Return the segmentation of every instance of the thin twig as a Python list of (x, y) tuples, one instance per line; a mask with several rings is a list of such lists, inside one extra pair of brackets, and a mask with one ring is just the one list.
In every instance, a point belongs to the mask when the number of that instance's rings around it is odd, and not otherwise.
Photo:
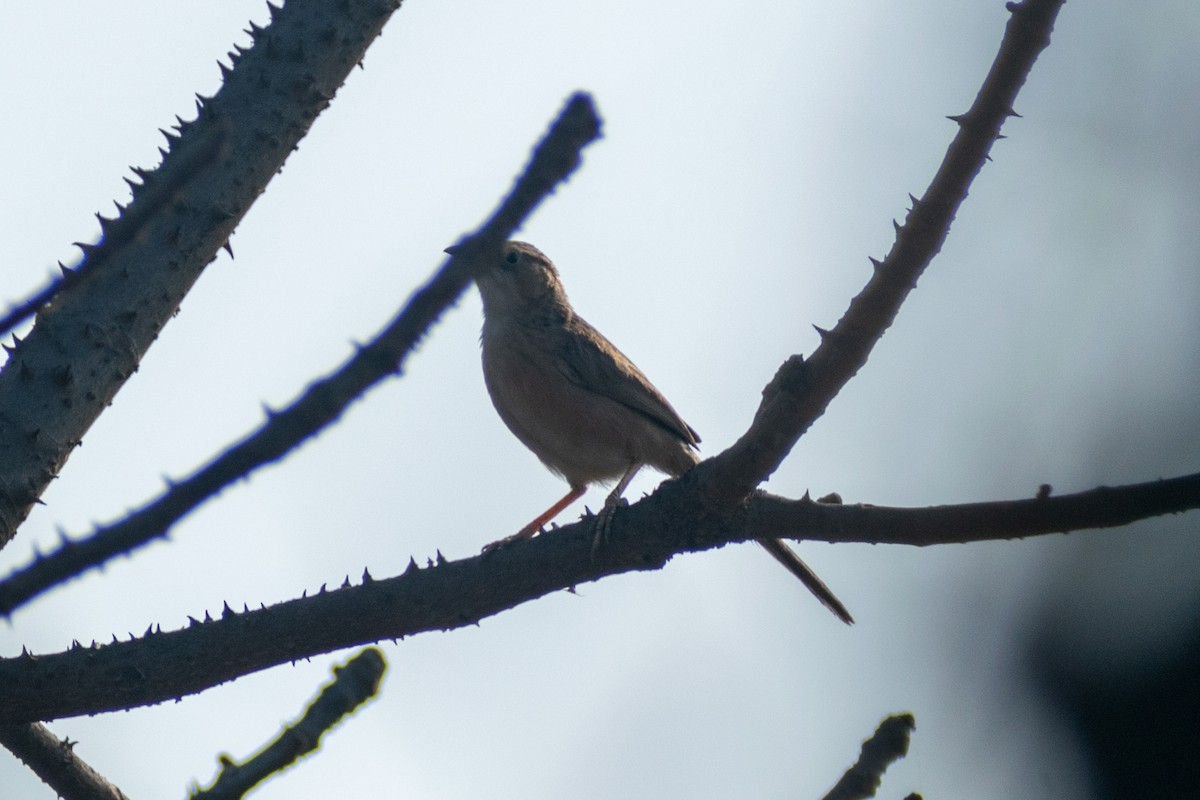
[(1013, 103), (1040, 52), (1047, 46), (1055, 18), (1064, 0), (1031, 0), (1008, 6), (1012, 14), (996, 58), (970, 111), (953, 119), (960, 128), (923, 199), (915, 199), (903, 226), (896, 224), (896, 242), (883, 262), (876, 262), (873, 275), (832, 331), (818, 328), (822, 342), (807, 361), (796, 355), (785, 362), (763, 393), (763, 401), (748, 431), (732, 446), (700, 467), (706, 475), (705, 497), (714, 505), (737, 503), (774, 472), (807, 429), (819, 418), (844, 385), (865, 365), (871, 350), (894, 321), (903, 301), (945, 241), (950, 225), (972, 182), (987, 159), (1004, 121), (1013, 114)]
[(376, 695), (387, 664), (380, 649), (367, 647), (345, 664), (333, 668), (334, 680), (322, 687), (320, 694), (311, 702), (300, 720), (284, 729), (275, 740), (265, 746), (256, 754), (240, 764), (225, 756), (220, 759), (221, 769), (212, 786), (207, 789), (200, 789), (191, 794), (191, 800), (237, 800), (270, 776), (285, 769), (303, 756), (318, 749), (322, 736), (360, 706)]
[(791, 500), (761, 492), (753, 494), (748, 511), (747, 531), (789, 538), (840, 543), (900, 544), (920, 546), (1006, 540), (1073, 531), (1119, 527), (1154, 516), (1186, 512), (1200, 508), (1200, 473), (1116, 487), (1105, 486), (1061, 496), (1050, 496), (1050, 486), (1043, 486), (1035, 497), (1017, 500), (906, 508), (865, 505), (828, 505), (805, 499)]
[(825, 795), (821, 800), (865, 800), (874, 796), (880, 785), (884, 773), (891, 764), (907, 754), (911, 733), (915, 727), (915, 719), (911, 713), (890, 716), (881, 722), (873, 736), (862, 743), (859, 759), (846, 772), (830, 792)]

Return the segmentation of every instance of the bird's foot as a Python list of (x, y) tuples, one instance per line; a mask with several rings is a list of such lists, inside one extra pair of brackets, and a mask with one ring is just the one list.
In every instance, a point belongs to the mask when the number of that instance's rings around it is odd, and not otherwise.
[(484, 546), (480, 555), (487, 555), (511, 545), (516, 542), (526, 540), (543, 531), (540, 527), (536, 528), (530, 526), (526, 526), (515, 534), (492, 542)]
[(591, 551), (591, 558), (594, 563), (601, 545), (607, 543), (615, 511), (620, 507), (626, 507), (630, 504), (624, 498), (610, 496), (596, 515), (593, 525), (595, 533)]

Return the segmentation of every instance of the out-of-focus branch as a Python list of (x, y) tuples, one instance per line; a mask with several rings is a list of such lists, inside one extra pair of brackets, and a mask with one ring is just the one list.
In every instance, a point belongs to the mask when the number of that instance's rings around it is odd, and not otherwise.
[[(226, 135), (219, 125), (213, 125), (199, 137), (195, 148), (181, 153), (170, 170), (157, 174), (152, 182), (140, 184), (129, 181), (139, 201), (126, 208), (119, 206), (121, 224), (117, 225), (115, 220), (96, 215), (104, 232), (103, 248), (91, 245), (83, 246), (84, 252), (94, 254), (83, 265), (94, 270), (104, 257), (120, 253), (122, 246), (136, 240), (145, 226), (163, 214), (168, 204), (181, 199), (181, 190), (205, 167), (210, 166), (221, 154)], [(82, 277), (82, 272), (65, 267), (59, 262), (60, 275), (48, 281), (47, 285), (13, 306), (0, 321), (0, 337), (30, 317), (57, 295)]]
[(818, 328), (823, 341), (807, 361), (796, 355), (784, 363), (763, 393), (763, 400), (749, 429), (735, 444), (702, 467), (707, 475), (706, 497), (716, 506), (739, 502), (776, 470), (806, 430), (819, 418), (844, 385), (865, 365), (872, 348), (895, 319), (902, 303), (942, 245), (959, 206), (965, 199), (971, 182), (982, 167), (1005, 119), (1013, 114), (1013, 104), (1038, 55), (1047, 46), (1055, 18), (1064, 0), (1028, 0), (1007, 5), (1012, 14), (997, 56), (971, 109), (954, 119), (960, 128), (924, 197), (914, 201), (903, 226), (896, 225), (896, 242), (884, 261), (875, 263), (875, 272), (832, 331)]
[(272, 774), (283, 770), (301, 757), (318, 749), (322, 736), (377, 693), (386, 665), (382, 652), (373, 646), (363, 650), (344, 665), (334, 668), (334, 680), (324, 686), (317, 698), (312, 701), (299, 721), (283, 730), (278, 737), (240, 765), (224, 755), (221, 759), (221, 769), (211, 788), (194, 791), (190, 800), (237, 800)]
[[(662, 484), (652, 496), (615, 513), (606, 544), (593, 554), (594, 524), (590, 518), (480, 556), (450, 562), (442, 558), (422, 570), (413, 562), (402, 576), (377, 581), (364, 573), (362, 584), (290, 601), (259, 610), (237, 613), (226, 606), (220, 618), (169, 632), (148, 631), (143, 638), (106, 645), (76, 646), (65, 652), (0, 659), (0, 686), (10, 687), (0, 699), (0, 722), (24, 722), (108, 711), (155, 703), (197, 692), (261, 669), (365, 643), (472, 625), (520, 604), (612, 574), (659, 569), (673, 556), (770, 535), (831, 541), (904, 543), (889, 526), (904, 518), (913, 544), (984, 539), (921, 533), (922, 516), (938, 531), (957, 518), (967, 529), (987, 529), (995, 539), (1129, 523), (1134, 519), (1200, 508), (1200, 475), (1132, 486), (1107, 488), (1059, 498), (1042, 497), (1010, 504), (980, 504), (930, 509), (891, 509), (785, 500), (756, 492), (747, 504), (717, 514), (698, 503), (700, 486), (691, 473)], [(1006, 505), (1024, 507), (1014, 518), (1021, 526), (988, 523), (987, 514)], [(1074, 503), (1081, 514), (1073, 523), (1064, 513)], [(879, 527), (871, 529), (865, 521), (874, 519)]]
[(38, 723), (24, 724), (0, 724), (0, 743), (24, 763), (63, 800), (128, 800), (125, 794), (76, 755), (73, 748), (75, 743), (58, 739), (45, 726)]
[(187, 478), (171, 485), (163, 495), (116, 523), (99, 529), (85, 539), (63, 542), (53, 554), (40, 557), (0, 582), (0, 616), (6, 615), (51, 586), (165, 534), (174, 523), (217, 492), (257, 468), (278, 459), (338, 418), (347, 406), (375, 384), (396, 373), (403, 360), (441, 313), (463, 293), (471, 278), (470, 265), (477, 262), (477, 249), (499, 246), (552, 190), (579, 166), (581, 150), (600, 135), (601, 122), (588, 94), (573, 94), (534, 152), (532, 158), (492, 216), (464, 242), (463, 249), (410, 298), (390, 324), (337, 371), (313, 383), (299, 398), (283, 410), (272, 412), (260, 427)]
[(911, 733), (915, 727), (915, 719), (911, 713), (890, 716), (881, 722), (873, 736), (863, 742), (859, 758), (822, 800), (863, 800), (874, 797), (881, 783), (883, 774), (891, 764), (907, 754)]

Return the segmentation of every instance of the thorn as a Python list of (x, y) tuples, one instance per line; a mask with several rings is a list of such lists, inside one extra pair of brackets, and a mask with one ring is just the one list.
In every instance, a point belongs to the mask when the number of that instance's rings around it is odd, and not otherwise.
[(327, 589), (326, 585), (327, 584), (323, 583), (320, 588), (318, 594), (322, 594), (326, 593)]
[(440, 548), (436, 552), (436, 559), (439, 566), (447, 563), (446, 559), (440, 551)]
[(349, 588), (351, 585), (347, 574), (344, 579), (343, 584), (338, 588), (344, 589)]
[(151, 623), (146, 630), (143, 636), (149, 638), (153, 633), (153, 623)]
[(211, 623), (213, 620), (207, 609), (206, 608), (204, 621), (207, 623)]
[(873, 257), (868, 257), (872, 265), (875, 272), (879, 272), (883, 266), (883, 262)]
[(374, 582), (374, 580), (370, 573), (368, 568), (364, 567), (364, 570), (362, 576), (362, 584), (366, 585), (370, 584)]
[(234, 253), (231, 245), (231, 241), (227, 239), (222, 246), (228, 253), (233, 260), (234, 258)]
[(907, 194), (909, 196), (912, 208), (914, 210), (920, 205), (920, 201), (911, 193)]
[(197, 626), (201, 624), (199, 620), (188, 614), (188, 619), (189, 623), (188, 627), (192, 627)]
[(417, 571), (419, 571), (419, 567), (412, 556), (410, 556), (410, 561), (404, 572), (405, 575), (407, 575)]
[(817, 325), (813, 324), (812, 326), (816, 331), (819, 335), (823, 342), (829, 335), (830, 331)]
[(222, 620), (231, 616), (235, 616), (235, 612), (231, 609), (226, 600), (224, 603), (223, 601)]
[(960, 127), (964, 125), (967, 119), (967, 114), (960, 114), (958, 115), (947, 115), (947, 119), (959, 125)]
[(1018, 118), (1023, 118), (1023, 116), (1010, 107), (1007, 112), (1006, 112), (1008, 116)]
[(811, 503), (812, 501), (809, 490), (807, 488), (800, 502), (806, 502)]
[(902, 226), (893, 218), (893, 225), (896, 233), (898, 234), (902, 231)]

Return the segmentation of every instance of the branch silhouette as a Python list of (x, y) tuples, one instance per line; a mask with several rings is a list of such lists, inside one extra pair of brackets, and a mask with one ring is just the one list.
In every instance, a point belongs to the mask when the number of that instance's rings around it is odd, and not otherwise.
[(300, 720), (288, 726), (270, 743), (240, 765), (225, 755), (221, 757), (221, 770), (211, 786), (191, 793), (190, 800), (237, 800), (275, 773), (282, 771), (302, 757), (317, 750), (323, 735), (377, 694), (386, 666), (382, 651), (370, 646), (344, 664), (333, 668), (334, 679), (323, 687), (319, 695), (309, 705)]
[(588, 94), (573, 94), (534, 151), (530, 161), (496, 211), (425, 285), (418, 289), (384, 330), (335, 372), (313, 383), (298, 399), (285, 409), (269, 413), (266, 421), (256, 430), (139, 510), (79, 541), (63, 540), (55, 553), (40, 557), (0, 582), (0, 616), (6, 615), (59, 582), (165, 535), (172, 525), (217, 492), (260, 467), (277, 460), (337, 419), (348, 405), (380, 381), (397, 373), (404, 360), (441, 313), (461, 295), (471, 280), (469, 268), (478, 249), (499, 246), (555, 187), (578, 167), (581, 149), (600, 136), (600, 121)]
[(74, 743), (66, 739), (60, 740), (44, 726), (38, 723), (0, 725), (0, 743), (28, 767), (63, 800), (129, 800), (123, 792), (75, 754)]
[(1049, 45), (1053, 24), (1064, 0), (1032, 0), (1007, 5), (1011, 15), (998, 53), (972, 107), (963, 115), (952, 118), (960, 128), (923, 198), (912, 198), (912, 207), (903, 225), (896, 224), (896, 241), (883, 262), (872, 260), (875, 272), (832, 331), (818, 328), (822, 342), (807, 361), (796, 354), (786, 361), (766, 389), (752, 425), (735, 444), (700, 467), (706, 474), (706, 499), (717, 506), (737, 502), (770, 476), (846, 383), (865, 365), (872, 349), (894, 321), (902, 303), (943, 244), (959, 206), (965, 200), (969, 186), (982, 167), (1006, 117), (1014, 115), (1013, 104), (1039, 54)]
[[(1200, 507), (1200, 474), (1135, 486), (1103, 488), (1057, 498), (919, 509), (827, 504), (806, 499), (791, 501), (756, 492), (747, 503), (717, 514), (697, 502), (701, 488), (694, 471), (664, 483), (649, 497), (615, 514), (607, 544), (593, 557), (594, 522), (589, 518), (487, 554), (451, 561), (441, 558), (422, 569), (413, 561), (400, 576), (378, 581), (365, 571), (360, 584), (336, 589), (254, 610), (235, 612), (227, 604), (218, 619), (192, 620), (187, 628), (166, 632), (156, 629), (130, 641), (74, 646), (65, 652), (0, 659), (0, 685), (11, 687), (0, 707), (0, 723), (42, 720), (130, 708), (176, 699), (265, 668), (353, 646), (468, 626), (529, 601), (614, 574), (661, 569), (673, 556), (751, 540), (768, 530), (776, 537), (842, 542), (926, 544), (1011, 538), (1126, 524), (1133, 520)], [(1074, 509), (1082, 520), (1074, 523), (1067, 518)]]
[[(273, 11), (269, 28), (251, 27), (252, 47), (229, 53), (233, 68), (223, 67), (223, 87), (211, 98), (197, 98), (197, 119), (180, 123), (169, 133), (161, 167), (139, 171), (133, 201), (116, 220), (102, 220), (103, 239), (96, 245), (81, 245), (86, 258), (78, 273), (37, 316), (35, 324), (24, 340), (15, 339), (0, 377), (0, 507), (0, 546), (6, 544), (96, 419), (109, 406), (205, 268), (227, 244), (235, 228), (361, 58), (399, 3), (362, 0), (348, 0), (331, 13), (329, 0), (297, 0)], [(178, 189), (167, 204), (156, 201), (154, 187), (161, 182)], [(221, 139), (217, 157), (203, 159), (217, 133)]]

